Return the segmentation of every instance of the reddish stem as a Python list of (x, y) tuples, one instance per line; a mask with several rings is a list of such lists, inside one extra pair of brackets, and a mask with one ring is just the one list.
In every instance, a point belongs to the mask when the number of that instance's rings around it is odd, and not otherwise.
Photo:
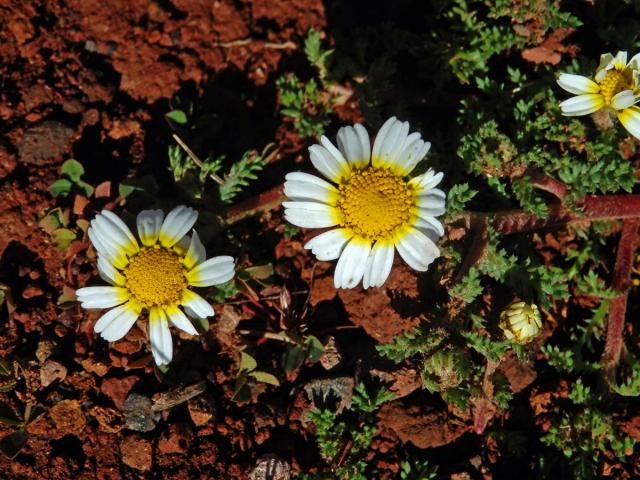
[(531, 169), (528, 173), (529, 177), (534, 187), (549, 192), (562, 201), (569, 192), (567, 185), (551, 177), (546, 175), (540, 171)]
[(232, 224), (251, 216), (260, 213), (276, 208), (280, 205), (284, 198), (283, 189), (284, 185), (278, 185), (270, 190), (232, 206), (225, 212), (226, 224)]
[(607, 327), (606, 340), (603, 358), (604, 371), (607, 378), (611, 380), (615, 377), (615, 368), (618, 363), (623, 346), (623, 334), (626, 312), (627, 301), (630, 283), (630, 278), (634, 257), (640, 238), (638, 231), (640, 224), (640, 219), (635, 218), (624, 221), (618, 248), (612, 281), (612, 288), (621, 294), (611, 301)]

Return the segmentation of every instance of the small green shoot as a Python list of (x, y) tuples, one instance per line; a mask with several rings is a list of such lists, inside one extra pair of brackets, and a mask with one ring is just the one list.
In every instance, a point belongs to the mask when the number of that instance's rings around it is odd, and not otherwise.
[(73, 159), (68, 159), (63, 164), (61, 168), (61, 173), (64, 177), (57, 180), (49, 186), (49, 190), (53, 197), (65, 197), (74, 191), (82, 192), (87, 197), (91, 196), (95, 189), (90, 185), (82, 180), (85, 170), (81, 163)]

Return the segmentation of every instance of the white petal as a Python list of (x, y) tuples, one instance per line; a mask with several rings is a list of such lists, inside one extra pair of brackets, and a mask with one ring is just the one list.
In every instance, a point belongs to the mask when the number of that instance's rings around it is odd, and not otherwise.
[(444, 192), (437, 189), (431, 189), (427, 195), (419, 195), (417, 198), (416, 203), (419, 208), (419, 216), (423, 217), (426, 216), (436, 217), (445, 213), (445, 205)]
[(589, 114), (598, 110), (604, 106), (604, 99), (602, 95), (598, 94), (585, 94), (570, 98), (560, 103), (562, 114), (566, 116), (576, 116)]
[(184, 258), (183, 263), (187, 270), (191, 269), (202, 262), (206, 259), (206, 251), (204, 246), (200, 240), (198, 234), (194, 229), (190, 242), (188, 249)]
[(335, 157), (323, 146), (315, 144), (309, 147), (310, 159), (315, 168), (324, 176), (328, 179), (337, 183), (344, 175), (345, 173), (349, 171), (349, 167), (345, 159), (340, 154), (340, 158)]
[(191, 244), (191, 237), (187, 234), (182, 237), (172, 248), (177, 254), (181, 257), (185, 256)]
[(419, 138), (420, 134), (415, 132), (407, 138), (417, 134), (418, 138), (404, 146), (397, 158), (395, 162), (396, 167), (395, 170), (399, 175), (404, 176), (408, 175), (415, 167), (426, 155), (430, 148), (431, 144), (430, 142), (426, 142)]
[(425, 197), (419, 197), (418, 203), (419, 207), (417, 212), (418, 216), (422, 218), (431, 217), (436, 217), (440, 216), (444, 214), (446, 210), (444, 201), (440, 199), (436, 199), (427, 197), (424, 201), (421, 199)]
[(216, 256), (201, 263), (191, 270), (186, 275), (187, 279), (190, 285), (198, 287), (205, 287), (224, 283), (232, 279), (235, 273), (235, 266), (233, 257), (229, 256)]
[(135, 251), (132, 253), (137, 253), (139, 246), (137, 241), (135, 237), (127, 225), (117, 215), (112, 212), (104, 209), (101, 213), (105, 216), (114, 224), (126, 235), (128, 239), (131, 244), (135, 245)]
[(556, 82), (565, 90), (576, 95), (579, 95), (593, 93), (598, 93), (600, 89), (599, 85), (589, 78), (580, 75), (570, 74), (561, 74)]
[(334, 208), (328, 205), (314, 202), (291, 201), (293, 202), (282, 202), (285, 209), (284, 213), (286, 220), (297, 226), (305, 228), (320, 228), (331, 227), (337, 223), (337, 216)]
[(368, 258), (363, 280), (363, 287), (366, 289), (370, 287), (378, 287), (382, 286), (388, 277), (392, 269), (394, 254), (394, 245), (390, 242), (377, 242), (373, 247)]
[(110, 342), (118, 341), (126, 335), (139, 317), (141, 311), (140, 307), (130, 301), (109, 311), (100, 318), (96, 323), (94, 327), (95, 332), (100, 334), (102, 338)]
[(209, 317), (214, 315), (213, 309), (209, 303), (196, 293), (189, 290), (186, 290), (183, 296), (181, 303), (185, 308), (185, 312), (186, 310), (189, 314), (189, 311), (193, 312), (195, 317), (204, 318)]
[(354, 288), (362, 280), (367, 264), (367, 259), (371, 250), (371, 243), (354, 237), (345, 247), (338, 261), (334, 276), (334, 284), (336, 288)]
[(101, 278), (111, 284), (119, 286), (124, 286), (126, 282), (125, 278), (113, 265), (107, 258), (101, 255), (98, 255), (97, 267)]
[(182, 307), (184, 311), (188, 316), (189, 317), (195, 319), (202, 319), (207, 317), (202, 317), (195, 312), (190, 308), (186, 306), (183, 303)]
[(368, 165), (371, 156), (371, 152), (369, 136), (365, 128), (360, 123), (353, 126), (346, 126), (339, 129), (337, 137), (338, 148), (349, 163), (355, 167), (360, 168)]
[(630, 107), (635, 104), (638, 100), (633, 94), (632, 90), (625, 90), (620, 92), (613, 97), (611, 102), (611, 106), (617, 110), (622, 110), (626, 108)]
[(169, 328), (166, 314), (162, 308), (155, 307), (150, 310), (149, 328), (151, 348), (155, 363), (160, 366), (171, 363), (173, 352), (173, 347), (171, 334)]
[(191, 322), (184, 313), (177, 307), (173, 306), (166, 309), (166, 313), (168, 317), (170, 322), (176, 327), (184, 331), (189, 334), (194, 335), (198, 335), (197, 331)]
[(394, 243), (400, 255), (407, 264), (416, 271), (426, 271), (431, 263), (440, 255), (439, 249), (432, 240), (429, 239), (425, 234), (414, 228), (412, 228), (405, 233), (394, 237)]
[(99, 232), (90, 227), (87, 232), (91, 242), (93, 244), (99, 255), (103, 256), (113, 264), (116, 268), (123, 269), (128, 263), (128, 258), (124, 249), (120, 249), (112, 242), (106, 242)]
[(338, 259), (344, 246), (352, 237), (352, 236), (347, 229), (334, 229), (323, 233), (315, 237), (305, 244), (304, 249), (310, 249), (319, 261), (328, 261)]
[(137, 242), (127, 227), (120, 221), (126, 230), (126, 232), (122, 229), (120, 225), (115, 223), (110, 219), (117, 216), (112, 214), (112, 218), (107, 216), (107, 211), (103, 210), (102, 214), (97, 215), (91, 222), (92, 227), (100, 237), (103, 242), (112, 246), (118, 252), (124, 250), (125, 254), (133, 255), (139, 251), (139, 247)]
[[(374, 145), (372, 159), (373, 165), (379, 167), (392, 167), (397, 164), (400, 154), (408, 136), (409, 126), (409, 122), (402, 122), (394, 119), (383, 138), (381, 140), (379, 134), (376, 138)], [(383, 128), (387, 125), (385, 124)]]
[(162, 210), (143, 210), (138, 214), (136, 224), (137, 222), (137, 228), (138, 234), (143, 245), (150, 246), (154, 245), (158, 240), (164, 217)]
[(377, 167), (375, 159), (379, 157), (381, 148), (390, 129), (397, 121), (396, 117), (394, 116), (386, 120), (378, 132), (375, 139), (372, 152), (372, 161), (375, 167), (376, 165)]
[(159, 238), (162, 245), (166, 247), (171, 247), (180, 241), (193, 227), (198, 217), (198, 213), (192, 208), (182, 205), (173, 209), (165, 218), (160, 230)]
[(596, 73), (594, 77), (597, 82), (601, 82), (605, 77), (609, 69), (613, 68), (615, 61), (614, 57), (611, 53), (601, 54), (599, 65), (596, 70)]
[(418, 229), (434, 242), (436, 242), (440, 237), (444, 235), (444, 228), (441, 222), (434, 218), (427, 216), (422, 217), (418, 217), (415, 221), (414, 227)]
[(616, 54), (615, 61), (615, 67), (620, 70), (624, 69), (627, 65), (627, 52), (625, 51), (620, 51)]
[(93, 287), (87, 287), (76, 290), (76, 295), (78, 300), (84, 309), (95, 309), (110, 308), (121, 304), (128, 300), (129, 293), (127, 289), (119, 287), (105, 286), (97, 286)]
[(634, 106), (618, 112), (618, 118), (628, 132), (638, 139), (640, 139), (640, 107)]
[(632, 69), (633, 70), (639, 70), (640, 68), (640, 53), (639, 53), (635, 55), (634, 55), (628, 63), (628, 67)]
[(316, 176), (301, 172), (293, 172), (286, 175), (286, 180), (284, 186), (284, 193), (289, 199), (296, 200), (311, 200), (334, 205), (338, 194), (338, 190), (334, 186), (322, 179)]
[(440, 183), (444, 175), (441, 171), (436, 173), (431, 167), (428, 171), (421, 175), (416, 176), (409, 181), (410, 184), (422, 192), (425, 192), (431, 189)]

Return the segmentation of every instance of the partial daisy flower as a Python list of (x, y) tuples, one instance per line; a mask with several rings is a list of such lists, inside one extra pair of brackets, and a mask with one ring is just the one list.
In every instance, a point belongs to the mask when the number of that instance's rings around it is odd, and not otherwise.
[(559, 85), (568, 92), (578, 95), (559, 103), (564, 116), (577, 116), (590, 114), (602, 109), (611, 113), (615, 113), (622, 124), (634, 137), (640, 139), (640, 108), (635, 105), (640, 98), (640, 53), (627, 62), (627, 52), (619, 51), (615, 57), (609, 53), (602, 55), (593, 80), (583, 76), (572, 74), (561, 74), (557, 80)]
[(205, 287), (224, 283), (233, 278), (235, 271), (234, 259), (229, 256), (219, 256), (206, 260), (205, 248), (194, 230), (191, 236), (187, 235), (197, 220), (198, 213), (190, 207), (178, 206), (165, 217), (161, 210), (146, 210), (139, 213), (136, 220), (140, 244), (125, 223), (114, 213), (104, 210), (92, 220), (88, 235), (99, 256), (97, 264), (100, 276), (111, 286), (84, 287), (75, 292), (84, 309), (100, 309), (111, 308), (95, 323), (94, 330), (107, 341), (114, 342), (124, 337), (144, 310), (149, 311), (149, 328), (152, 353), (157, 365), (165, 365), (171, 362), (173, 351), (172, 339), (168, 323), (192, 335), (198, 335), (188, 316), (196, 319), (214, 316), (214, 311), (211, 305), (188, 287)]
[(329, 182), (311, 174), (296, 172), (287, 174), (284, 189), (285, 194), (291, 201), (283, 202), (285, 218), (294, 225), (305, 228), (319, 228), (336, 227), (317, 236), (305, 245), (322, 261), (338, 260), (334, 277), (335, 288), (354, 288), (362, 281), (364, 288), (382, 286), (391, 272), (395, 248), (409, 266), (418, 271), (425, 271), (440, 253), (435, 243), (444, 233), (443, 225), (435, 218), (445, 212), (445, 193), (436, 188), (444, 175), (430, 169), (424, 174), (407, 178), (429, 150), (431, 144), (422, 140), (419, 132), (409, 133), (409, 124), (392, 117), (384, 123), (377, 135), (372, 150), (368, 133), (362, 125), (342, 127), (337, 134), (337, 148), (325, 136), (321, 138), (321, 144), (309, 147), (311, 162)]

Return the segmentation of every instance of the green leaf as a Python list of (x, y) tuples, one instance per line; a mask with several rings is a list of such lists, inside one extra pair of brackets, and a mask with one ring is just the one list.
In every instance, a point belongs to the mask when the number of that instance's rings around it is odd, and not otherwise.
[(0, 376), (9, 376), (9, 375), (13, 376), (14, 374), (14, 369), (12, 364), (9, 360), (2, 358), (0, 358)]
[(0, 439), (0, 451), (6, 456), (11, 459), (17, 456), (20, 451), (26, 443), (28, 438), (28, 433), (23, 429), (21, 429), (8, 435)]
[(234, 394), (231, 400), (238, 402), (247, 402), (251, 400), (251, 390), (247, 382), (247, 376), (244, 374), (240, 374), (236, 380), (236, 383), (234, 389)]
[(291, 108), (283, 108), (282, 110), (281, 108), (281, 113), (286, 116), (288, 116), (294, 118), (298, 118), (301, 116), (301, 112), (299, 110)]
[(79, 188), (83, 190), (83, 191), (87, 197), (91, 196), (95, 190), (94, 187), (85, 182), (81, 180), (79, 180), (76, 184)]
[(255, 371), (248, 374), (255, 378), (259, 382), (277, 386), (281, 385), (280, 384), (279, 380), (272, 374), (266, 372), (260, 371)]
[(310, 335), (306, 338), (305, 343), (307, 350), (307, 357), (310, 362), (314, 363), (318, 361), (324, 352), (324, 347), (320, 341), (314, 336)]
[(72, 182), (67, 179), (59, 179), (49, 186), (49, 190), (53, 197), (67, 196), (71, 190), (72, 186)]
[(144, 192), (151, 196), (155, 195), (159, 189), (158, 185), (155, 179), (152, 175), (146, 175), (139, 178), (131, 178), (123, 180), (119, 185), (119, 195), (125, 198), (135, 192)]
[(187, 115), (184, 111), (180, 110), (173, 110), (173, 111), (166, 113), (165, 116), (168, 119), (176, 123), (181, 124), (186, 124), (188, 121)]
[(23, 421), (18, 417), (10, 406), (4, 402), (0, 401), (0, 422), (10, 425), (23, 425)]
[(67, 249), (69, 245), (72, 241), (76, 239), (76, 233), (68, 229), (57, 229), (54, 233), (54, 237), (56, 244), (59, 249), (63, 250)]
[(45, 409), (39, 405), (34, 406), (34, 407), (25, 409), (25, 413), (24, 424), (27, 425), (32, 423), (36, 420), (43, 414), (45, 413)]
[(61, 170), (62, 174), (66, 175), (73, 183), (79, 183), (80, 179), (85, 172), (84, 168), (81, 163), (73, 159), (69, 159), (62, 164)]
[(49, 234), (53, 235), (54, 231), (59, 228), (63, 226), (60, 216), (54, 211), (48, 214), (39, 221), (39, 226)]
[(251, 356), (244, 352), (241, 352), (240, 371), (251, 372), (257, 368), (257, 363), (255, 359)]
[(244, 270), (250, 277), (256, 280), (264, 280), (270, 278), (274, 273), (274, 269), (272, 263), (266, 263), (268, 264), (249, 267)]
[(299, 368), (303, 363), (306, 357), (306, 353), (304, 349), (297, 345), (289, 345), (283, 354), (281, 360), (281, 364), (283, 369), (287, 374), (291, 373)]
[(202, 333), (206, 332), (209, 330), (210, 324), (209, 320), (206, 318), (201, 318), (197, 317), (199, 318), (194, 318), (192, 319), (192, 323), (194, 323), (197, 330)]

